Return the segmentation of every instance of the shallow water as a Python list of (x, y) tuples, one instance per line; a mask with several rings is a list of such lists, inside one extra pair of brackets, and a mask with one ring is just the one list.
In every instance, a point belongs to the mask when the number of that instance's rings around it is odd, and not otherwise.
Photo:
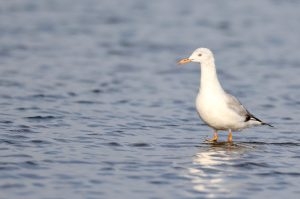
[[(299, 22), (300, 18), (298, 1), (213, 1), (146, 1), (130, 0), (126, 1), (66, 0), (53, 1), (11, 0), (0, 3), (0, 152), (0, 198), (173, 198), (297, 198), (300, 193), (300, 138), (299, 134), (300, 94)], [(204, 141), (213, 134), (211, 130), (200, 121), (195, 110), (194, 101), (199, 85), (199, 67), (195, 64), (176, 67), (176, 61), (188, 55), (196, 48), (201, 46), (211, 48), (215, 54), (220, 79), (226, 89), (236, 96), (258, 117), (273, 124), (275, 128), (262, 127), (250, 129), (234, 134), (234, 144), (223, 143), (210, 144)], [(228, 133), (220, 133), (220, 140), (225, 141)]]

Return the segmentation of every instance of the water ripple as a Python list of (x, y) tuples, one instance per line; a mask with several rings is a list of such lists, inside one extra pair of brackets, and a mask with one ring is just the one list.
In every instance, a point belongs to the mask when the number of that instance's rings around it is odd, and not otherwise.
[[(298, 1), (218, 1), (193, 1), (192, 7), (183, 1), (161, 1), (155, 5), (152, 1), (129, 0), (125, 1), (91, 1), (70, 0), (48, 1), (25, 0), (21, 1), (2, 1), (0, 12), (0, 135), (0, 198), (119, 198), (171, 199), (188, 198), (294, 198), (299, 198), (300, 170), (300, 142), (299, 131), (300, 121), (299, 68), (300, 62), (299, 53), (300, 18)], [(277, 128), (257, 127), (234, 133), (234, 142), (206, 143), (205, 138), (212, 135), (212, 131), (199, 119), (194, 106), (194, 99), (199, 87), (199, 66), (192, 64), (177, 68), (176, 61), (188, 55), (195, 47), (210, 47), (215, 53), (219, 77), (223, 85), (239, 98), (253, 113), (263, 120), (274, 124)], [(226, 140), (227, 132), (219, 132), (220, 140)]]

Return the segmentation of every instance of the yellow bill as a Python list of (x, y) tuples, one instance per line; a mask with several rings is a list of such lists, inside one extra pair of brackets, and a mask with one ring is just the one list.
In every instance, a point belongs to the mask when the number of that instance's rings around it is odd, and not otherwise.
[(183, 58), (185, 59), (182, 59), (176, 63), (180, 64), (185, 64), (191, 62), (192, 60), (188, 58)]

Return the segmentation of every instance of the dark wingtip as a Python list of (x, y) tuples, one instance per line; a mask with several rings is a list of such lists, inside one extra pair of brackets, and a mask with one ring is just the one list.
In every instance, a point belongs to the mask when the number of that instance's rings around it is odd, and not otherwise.
[(273, 128), (275, 127), (270, 124), (263, 122), (260, 124), (265, 125), (266, 125)]

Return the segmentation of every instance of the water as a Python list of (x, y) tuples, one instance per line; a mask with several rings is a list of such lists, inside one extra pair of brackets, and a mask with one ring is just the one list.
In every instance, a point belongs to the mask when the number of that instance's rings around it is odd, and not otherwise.
[[(300, 95), (299, 20), (299, 1), (188, 1), (111, 1), (47, 0), (43, 1), (25, 0), (11, 0), (0, 2), (0, 157), (0, 198), (112, 198), (173, 198), (297, 198), (300, 193), (300, 139), (299, 135)], [(199, 120), (194, 107), (194, 101), (199, 85), (199, 67), (194, 63), (177, 68), (176, 61), (187, 56), (197, 47), (208, 47), (214, 51), (220, 79), (226, 89), (236, 96), (258, 117), (273, 124), (277, 128), (259, 127), (234, 134), (234, 144), (208, 144), (203, 141), (212, 135), (212, 131)], [(220, 140), (226, 140), (227, 133), (220, 133)]]

